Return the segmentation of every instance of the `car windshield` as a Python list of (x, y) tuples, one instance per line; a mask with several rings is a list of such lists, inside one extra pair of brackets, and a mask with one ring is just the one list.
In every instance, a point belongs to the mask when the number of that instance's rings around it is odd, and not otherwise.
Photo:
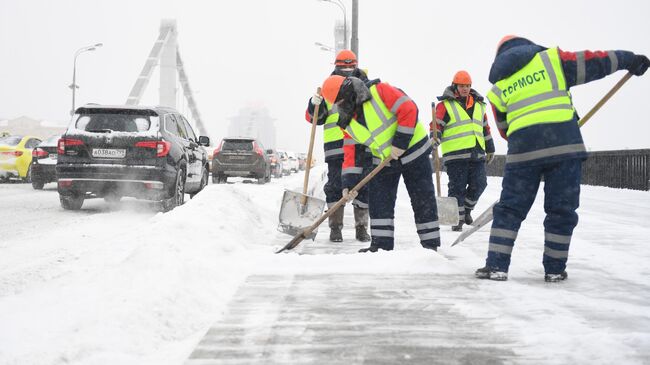
[(23, 138), (20, 136), (8, 136), (6, 137), (0, 137), (0, 145), (13, 146), (17, 146)]
[(141, 132), (148, 131), (151, 125), (151, 121), (149, 116), (143, 115), (120, 113), (93, 113), (89, 114), (81, 114), (76, 121), (75, 124), (76, 129), (91, 132), (110, 132), (114, 131), (127, 132)]
[(225, 151), (253, 151), (253, 142), (249, 140), (229, 140), (224, 142), (222, 150)]
[(61, 136), (59, 135), (55, 135), (49, 137), (38, 145), (41, 146), (57, 146), (58, 140), (59, 140)]

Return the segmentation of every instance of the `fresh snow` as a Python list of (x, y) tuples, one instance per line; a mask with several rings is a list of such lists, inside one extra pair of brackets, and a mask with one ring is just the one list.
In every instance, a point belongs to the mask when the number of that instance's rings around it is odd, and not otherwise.
[[(511, 351), (536, 363), (650, 364), (650, 208), (650, 194), (646, 192), (583, 186), (579, 222), (573, 238), (568, 267), (569, 280), (553, 284), (543, 282), (543, 193), (539, 195), (518, 236), (508, 282), (479, 281), (473, 277), (474, 270), (484, 265), (490, 227), (482, 229), (457, 246), (449, 247), (458, 234), (443, 226), (442, 233), (443, 247), (436, 253), (420, 248), (406, 189), (401, 184), (396, 209), (396, 250), (362, 255), (355, 251), (365, 245), (352, 240), (353, 231), (344, 231), (344, 248), (333, 254), (324, 223), (315, 243), (304, 241), (294, 251), (277, 255), (273, 253), (292, 238), (276, 231), (280, 203), (284, 188), (301, 190), (302, 172), (264, 185), (245, 183), (243, 178), (224, 185), (211, 185), (184, 205), (164, 214), (152, 212), (152, 203), (127, 199), (118, 208), (99, 200), (87, 201), (79, 213), (60, 209), (55, 184), (47, 184), (44, 191), (35, 191), (27, 184), (0, 184), (0, 326), (0, 364), (182, 364), (212, 324), (221, 319), (240, 286), (252, 275), (349, 274), (427, 276), (443, 282), (450, 279), (462, 283), (447, 292), (464, 299), (451, 304), (455, 312), (468, 318), (495, 318), (490, 325), (517, 340)], [(489, 178), (489, 185), (478, 205), (475, 216), (499, 197), (501, 178)], [(323, 165), (311, 172), (314, 185), (322, 184)], [(352, 226), (352, 209), (346, 209), (346, 227)]]

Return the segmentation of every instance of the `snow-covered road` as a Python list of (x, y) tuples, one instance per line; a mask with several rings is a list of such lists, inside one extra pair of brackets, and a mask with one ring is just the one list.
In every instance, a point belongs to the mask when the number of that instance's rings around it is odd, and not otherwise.
[[(439, 255), (419, 247), (406, 190), (401, 185), (396, 212), (396, 251), (357, 255), (361, 243), (354, 241), (352, 229), (345, 229), (343, 244), (329, 244), (325, 226), (314, 243), (304, 242), (292, 253), (277, 255), (272, 253), (291, 238), (276, 232), (278, 211), (283, 189), (301, 186), (301, 173), (265, 185), (243, 184), (212, 185), (183, 206), (163, 215), (153, 212), (150, 203), (126, 199), (120, 208), (107, 206), (102, 200), (86, 202), (80, 213), (60, 209), (54, 184), (36, 192), (27, 184), (0, 184), (0, 364), (183, 364), (211, 327), (208, 338), (225, 338), (220, 330), (226, 325), (240, 329), (225, 342), (211, 342), (212, 349), (223, 348), (257, 362), (327, 363), (328, 354), (340, 354), (339, 363), (362, 363), (376, 359), (384, 339), (401, 351), (411, 346), (411, 353), (397, 352), (383, 362), (438, 363), (487, 362), (561, 364), (648, 364), (650, 355), (650, 193), (583, 186), (580, 222), (574, 236), (568, 267), (569, 281), (557, 284), (544, 284), (541, 260), (543, 248), (543, 209), (540, 195), (519, 234), (507, 283), (474, 280), (473, 271), (484, 264), (489, 229), (481, 230), (459, 246), (449, 248), (457, 234), (444, 227)], [(499, 196), (500, 178), (490, 178), (488, 187), (476, 210), (482, 211)], [(221, 363), (242, 363), (217, 351), (207, 352)], [(457, 349), (432, 361), (432, 348)], [(353, 345), (336, 345), (337, 330)], [(347, 327), (323, 325), (323, 321), (342, 325), (354, 319)], [(346, 226), (353, 222), (350, 209), (346, 211)], [(285, 316), (266, 316), (281, 311)], [(370, 334), (388, 336), (380, 340)]]

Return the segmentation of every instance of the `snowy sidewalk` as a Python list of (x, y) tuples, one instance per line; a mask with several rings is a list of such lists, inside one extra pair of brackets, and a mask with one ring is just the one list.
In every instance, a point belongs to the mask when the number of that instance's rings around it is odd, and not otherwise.
[[(511, 349), (515, 342), (507, 331), (494, 329), (493, 318), (467, 318), (454, 310), (454, 303), (465, 300), (463, 291), (458, 291), (453, 288), (467, 285), (465, 278), (458, 280), (451, 277), (423, 277), (415, 278), (411, 275), (349, 275), (252, 276), (246, 281), (230, 304), (228, 312), (208, 332), (187, 361), (187, 365), (210, 364), (397, 364), (404, 363), (427, 364), (451, 364), (456, 363), (497, 364), (516, 359)], [(470, 285), (477, 289), (476, 283)]]
[[(240, 287), (226, 309), (185, 361), (187, 365), (226, 364), (564, 364), (650, 364), (650, 249), (647, 238), (650, 234), (650, 193), (583, 186), (581, 221), (575, 234), (569, 261), (567, 283), (544, 283), (541, 261), (543, 249), (543, 201), (541, 193), (521, 230), (514, 252), (509, 282), (480, 281), (473, 277), (474, 270), (483, 265), (490, 228), (482, 229), (458, 247), (448, 247), (457, 235), (447, 227), (442, 228), (443, 245), (437, 254), (419, 247), (408, 199), (401, 185), (396, 212), (396, 251), (361, 254), (355, 252), (368, 244), (354, 241), (352, 208), (346, 207), (344, 243), (335, 244), (328, 241), (328, 227), (324, 224), (315, 242), (306, 241), (288, 254), (274, 255), (261, 263)], [(476, 210), (481, 211), (498, 197), (499, 180), (491, 178), (490, 187)], [(278, 234), (273, 244), (279, 247), (290, 238)], [(623, 212), (639, 212), (632, 216)]]

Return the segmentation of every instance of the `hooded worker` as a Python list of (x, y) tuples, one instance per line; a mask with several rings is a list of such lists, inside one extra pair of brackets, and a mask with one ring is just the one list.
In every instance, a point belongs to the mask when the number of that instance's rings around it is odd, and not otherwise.
[(577, 225), (582, 161), (586, 159), (587, 153), (579, 128), (578, 116), (569, 91), (571, 87), (600, 79), (619, 70), (626, 70), (637, 76), (644, 75), (650, 63), (647, 57), (627, 51), (593, 51), (569, 52), (556, 47), (546, 48), (522, 37), (509, 35), (503, 38), (497, 46), (497, 54), (490, 70), (489, 81), (494, 84), (487, 96), (492, 106), (499, 133), (508, 141), (508, 149), (500, 199), (493, 209), (493, 221), (485, 267), (478, 269), (475, 274), (479, 279), (507, 280), (512, 250), (521, 224), (534, 202), (542, 177), (544, 181), (544, 207), (546, 214), (544, 222), (544, 245), (543, 263), (546, 282), (557, 282), (567, 279), (566, 265), (573, 231)]
[(379, 250), (392, 250), (394, 246), (394, 210), (399, 182), (402, 176), (410, 197), (421, 245), (425, 248), (436, 250), (440, 243), (438, 220), (431, 166), (428, 157), (431, 151), (431, 145), (425, 126), (418, 121), (418, 110), (416, 105), (402, 90), (377, 80), (368, 84), (357, 78), (334, 75), (326, 79), (322, 86), (322, 94), (327, 102), (335, 105), (339, 111), (338, 125), (346, 131), (355, 141), (368, 147), (372, 151), (374, 165), (378, 165), (383, 159), (390, 158), (394, 160), (370, 180), (369, 189), (370, 222), (372, 239), (369, 247), (361, 249), (360, 252), (375, 252)]

